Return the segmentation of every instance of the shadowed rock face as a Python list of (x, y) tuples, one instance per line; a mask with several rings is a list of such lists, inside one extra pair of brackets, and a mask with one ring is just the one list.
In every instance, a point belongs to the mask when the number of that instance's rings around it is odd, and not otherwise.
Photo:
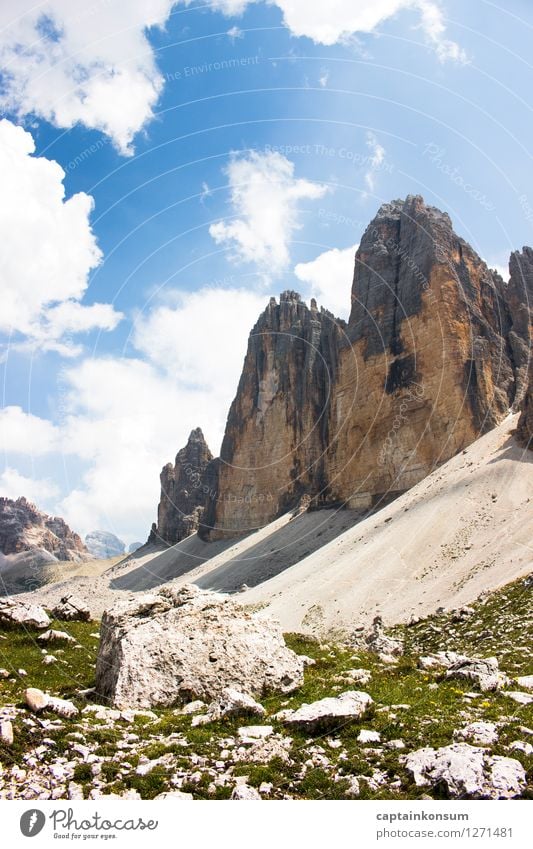
[(260, 527), (280, 512), (295, 506), (304, 494), (311, 491), (319, 502), (328, 498), (324, 462), (325, 452), (329, 443), (330, 406), (337, 368), (338, 351), (345, 324), (325, 310), (319, 310), (314, 300), (307, 306), (296, 292), (288, 291), (281, 295), (279, 305), (273, 297), (250, 334), (245, 362), (236, 397), (230, 409), (220, 458), (211, 465), (207, 474), (209, 487), (208, 504), (201, 533), (216, 538), (218, 529), (238, 533)]
[(250, 334), (242, 375), (228, 417), (220, 458), (208, 462), (204, 453), (196, 462), (199, 486), (192, 490), (182, 475), (183, 460), (162, 470), (163, 491), (156, 534), (174, 544), (196, 528), (205, 540), (250, 532), (300, 504), (313, 507), (346, 505), (364, 513), (405, 491), (501, 421), (511, 408), (525, 410), (521, 424), (522, 432), (531, 431), (531, 399), (526, 401), (533, 293), (533, 249), (527, 248), (510, 256), (510, 283), (506, 284), (453, 229), (449, 215), (429, 206), (417, 195), (383, 205), (365, 232), (356, 255), (349, 322), (345, 323), (311, 301), (309, 308), (295, 291), (283, 292), (278, 303), (273, 297)]
[(529, 341), (529, 314), (524, 308), (533, 277), (533, 252), (527, 249), (511, 258), (511, 281), (507, 287), (498, 273), (491, 271), (467, 243), (455, 234), (449, 216), (428, 205), (418, 196), (383, 205), (363, 236), (355, 258), (351, 314), (347, 325), (312, 303), (309, 309), (295, 292), (282, 293), (279, 304), (273, 299), (251, 332), (243, 373), (228, 418), (221, 456), (206, 470), (211, 494), (200, 533), (209, 538), (245, 532), (268, 522), (307, 495), (314, 505), (341, 503), (364, 511), (401, 493), (495, 425), (524, 390), (523, 360)]
[(15, 555), (20, 553), (39, 549), (49, 553), (58, 560), (67, 561), (80, 561), (88, 558), (89, 553), (78, 534), (72, 531), (62, 518), (49, 516), (39, 510), (23, 497), (13, 500), (1, 497), (0, 502), (0, 551), (5, 555)]
[(530, 380), (523, 402), (521, 415), (519, 421), (517, 432), (517, 436), (522, 443), (533, 450), (533, 369), (530, 375)]
[(531, 358), (531, 344), (533, 337), (533, 250), (525, 246), (522, 251), (517, 251), (511, 254), (509, 266), (510, 272), (510, 279), (507, 288), (507, 299), (512, 322), (508, 336), (516, 369), (516, 393), (514, 403), (515, 409), (519, 409), (526, 395), (527, 389), (531, 382), (528, 376)]
[(160, 477), (161, 483), (161, 496), (158, 508), (158, 524), (151, 531), (149, 542), (162, 542), (173, 545), (195, 532), (201, 519), (206, 501), (207, 489), (205, 482), (205, 475), (208, 464), (213, 459), (201, 429), (197, 428), (191, 432), (186, 446), (179, 451), (175, 459), (175, 466), (170, 463), (163, 467)]

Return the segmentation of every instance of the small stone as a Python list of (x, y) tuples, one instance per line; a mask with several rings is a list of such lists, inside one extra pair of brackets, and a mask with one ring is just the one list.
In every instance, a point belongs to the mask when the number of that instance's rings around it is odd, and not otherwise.
[(6, 745), (11, 746), (14, 741), (14, 734), (12, 722), (9, 720), (4, 719), (0, 721), (0, 740)]
[(43, 658), (43, 664), (46, 665), (50, 665), (54, 663), (58, 662), (56, 657), (53, 655), (46, 654)]
[(231, 796), (231, 800), (261, 800), (261, 796), (259, 792), (254, 788), (248, 785), (244, 784), (238, 784), (233, 790)]
[(37, 640), (43, 643), (50, 642), (65, 642), (71, 644), (75, 644), (76, 640), (72, 636), (65, 632), (58, 630), (50, 629), (41, 634), (37, 638)]
[(527, 690), (533, 690), (533, 675), (526, 676), (522, 676), (517, 678), (516, 683), (521, 687)]
[(509, 747), (509, 748), (514, 750), (521, 751), (528, 756), (533, 754), (533, 746), (531, 743), (517, 740), (512, 742)]
[(238, 734), (240, 738), (247, 738), (252, 740), (263, 739), (270, 736), (273, 732), (273, 727), (269, 725), (263, 726), (246, 726), (238, 728)]
[(469, 740), (480, 745), (490, 745), (498, 741), (498, 734), (496, 725), (489, 722), (479, 721), (475, 721), (457, 731), (454, 735), (461, 739)]
[(55, 697), (49, 697), (48, 703), (46, 707), (49, 710), (61, 716), (68, 718), (78, 715), (79, 712), (77, 707), (70, 701)]
[(39, 712), (47, 707), (49, 700), (49, 696), (37, 688), (28, 688), (25, 692), (25, 701), (28, 707), (34, 712)]
[(524, 705), (530, 705), (533, 701), (533, 695), (519, 691), (504, 691), (502, 694), (510, 698), (519, 704)]
[(196, 700), (186, 704), (185, 706), (175, 711), (176, 714), (188, 715), (197, 712), (201, 710), (205, 707), (205, 703), (201, 700)]
[(359, 733), (357, 738), (358, 742), (363, 743), (373, 743), (382, 741), (379, 732), (371, 730), (362, 729)]
[(305, 730), (312, 731), (336, 724), (341, 721), (358, 719), (365, 714), (368, 708), (373, 702), (372, 698), (366, 693), (358, 691), (346, 691), (337, 697), (325, 698), (310, 704), (304, 704), (298, 709), (292, 712), (284, 718), (283, 722), (290, 727), (295, 727)]

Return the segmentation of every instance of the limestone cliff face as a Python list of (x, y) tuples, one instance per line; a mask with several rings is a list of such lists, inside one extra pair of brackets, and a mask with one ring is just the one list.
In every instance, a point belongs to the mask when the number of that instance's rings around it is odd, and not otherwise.
[(53, 555), (59, 561), (79, 561), (89, 558), (89, 553), (79, 535), (72, 531), (62, 518), (48, 516), (23, 497), (13, 500), (2, 497), (0, 501), (0, 552), (6, 555), (11, 555), (41, 549)]
[(517, 436), (520, 441), (531, 450), (533, 450), (533, 368), (530, 369), (529, 382), (522, 403), (522, 410), (517, 430)]
[(533, 250), (525, 246), (522, 251), (516, 251), (511, 254), (509, 266), (510, 278), (507, 288), (507, 299), (509, 307), (511, 322), (508, 336), (516, 369), (516, 393), (514, 403), (515, 409), (519, 408), (525, 396), (529, 381), (528, 376), (531, 360), (531, 350), (533, 338)]
[(191, 433), (185, 447), (180, 450), (176, 456), (174, 466), (170, 463), (163, 467), (160, 477), (161, 483), (161, 496), (158, 508), (158, 524), (152, 528), (149, 541), (154, 542), (163, 542), (172, 546), (197, 530), (206, 503), (207, 489), (205, 482), (205, 474), (208, 465), (213, 458), (200, 428), (196, 428)]
[(421, 197), (411, 197), (382, 206), (363, 237), (356, 255), (348, 342), (342, 343), (330, 425), (331, 441), (328, 451), (327, 475), (332, 497), (367, 508), (407, 489), (501, 420), (515, 396), (515, 376), (512, 355), (506, 336), (510, 321), (502, 279), (488, 268), (471, 247), (454, 233), (449, 216), (424, 204)]
[(508, 287), (453, 230), (449, 216), (428, 205), (417, 195), (383, 205), (363, 236), (355, 260), (351, 315), (347, 325), (312, 303), (309, 309), (294, 292), (283, 293), (279, 304), (273, 299), (252, 331), (238, 392), (230, 410), (220, 459), (212, 462), (206, 471), (210, 494), (201, 533), (208, 538), (240, 533), (261, 526), (308, 495), (313, 505), (339, 503), (366, 510), (406, 490), (500, 421), (525, 393), (531, 326), (533, 251), (527, 248), (511, 257), (511, 279)]
[(329, 498), (325, 468), (325, 453), (330, 442), (330, 405), (336, 379), (339, 344), (346, 325), (325, 310), (319, 310), (314, 300), (307, 306), (294, 291), (283, 292), (278, 303), (273, 298), (251, 332), (243, 370), (235, 399), (230, 410), (220, 456), (208, 469), (209, 497), (201, 535), (216, 537), (219, 530), (240, 533), (262, 526), (277, 514), (297, 505), (303, 494), (311, 493), (319, 502)]

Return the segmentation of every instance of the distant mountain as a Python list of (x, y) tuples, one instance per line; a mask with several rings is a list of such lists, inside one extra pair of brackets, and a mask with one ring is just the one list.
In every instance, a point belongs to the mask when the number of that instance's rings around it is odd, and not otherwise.
[(62, 518), (48, 516), (22, 496), (16, 500), (0, 497), (0, 552), (7, 556), (40, 550), (52, 556), (52, 560), (63, 561), (82, 561), (87, 558), (89, 553), (78, 534), (72, 531)]
[(85, 536), (85, 543), (87, 548), (92, 556), (97, 559), (105, 559), (117, 556), (125, 553), (125, 543), (112, 533), (103, 531), (92, 531)]
[(143, 543), (141, 542), (132, 542), (128, 547), (128, 553), (133, 553), (142, 547)]

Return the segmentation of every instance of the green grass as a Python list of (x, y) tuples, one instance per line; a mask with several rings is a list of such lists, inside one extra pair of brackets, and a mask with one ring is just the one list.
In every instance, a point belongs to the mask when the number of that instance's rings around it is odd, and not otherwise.
[[(532, 592), (521, 580), (474, 604), (475, 614), (461, 622), (449, 614), (436, 615), (411, 626), (396, 627), (393, 631), (405, 641), (405, 654), (395, 666), (383, 665), (376, 656), (336, 642), (323, 643), (295, 634), (286, 635), (287, 644), (297, 652), (315, 658), (316, 664), (306, 669), (304, 686), (288, 696), (270, 694), (261, 699), (276, 733), (287, 736), (286, 728), (272, 716), (283, 708), (290, 708), (350, 689), (367, 691), (375, 702), (363, 720), (343, 724), (313, 736), (291, 731), (290, 760), (276, 758), (268, 763), (220, 758), (229, 738), (236, 738), (239, 726), (251, 722), (243, 717), (191, 728), (191, 717), (175, 714), (171, 709), (155, 710), (157, 721), (139, 717), (132, 723), (117, 721), (112, 728), (90, 715), (62, 721), (60, 727), (43, 730), (22, 722), (23, 713), (15, 720), (15, 746), (0, 751), (0, 758), (6, 767), (39, 744), (44, 734), (56, 743), (40, 756), (51, 764), (60, 752), (68, 755), (76, 734), (83, 734), (83, 743), (104, 759), (100, 776), (106, 785), (106, 793), (134, 789), (147, 799), (176, 786), (176, 776), (182, 776), (181, 789), (201, 799), (227, 799), (238, 776), (245, 776), (248, 783), (258, 788), (265, 782), (273, 786), (268, 798), (346, 798), (351, 777), (358, 777), (361, 798), (416, 799), (427, 793), (427, 788), (416, 788), (401, 763), (404, 754), (422, 746), (440, 747), (454, 742), (454, 730), (474, 720), (496, 721), (499, 725), (499, 740), (489, 751), (520, 760), (529, 774), (530, 788), (525, 794), (533, 797), (533, 757), (508, 748), (515, 739), (533, 742), (520, 728), (533, 728), (533, 707), (518, 705), (501, 693), (486, 693), (469, 700), (464, 694), (474, 689), (468, 682), (447, 680), (439, 673), (418, 670), (417, 657), (444, 648), (478, 656), (497, 655), (502, 669), (510, 676), (533, 674)], [(54, 627), (70, 631), (84, 648), (49, 648), (63, 663), (44, 666), (35, 634), (18, 629), (0, 630), (0, 665), (14, 671), (23, 667), (29, 675), (0, 681), (0, 703), (21, 706), (25, 688), (32, 685), (75, 701), (81, 709), (85, 703), (77, 691), (93, 686), (97, 641), (91, 636), (98, 628), (97, 623), (54, 623)], [(90, 765), (79, 763), (74, 778), (88, 795), (94, 780)], [(366, 686), (347, 682), (347, 671), (355, 666), (370, 670), (372, 678)], [(363, 746), (356, 738), (362, 728), (380, 732), (381, 743)], [(146, 775), (137, 775), (138, 763), (164, 757), (164, 764)], [(139, 735), (129, 748), (117, 750), (117, 744), (129, 734)], [(226, 786), (215, 785), (214, 778), (226, 770), (232, 777)], [(379, 787), (372, 779), (379, 774), (387, 775), (386, 785)], [(387, 743), (401, 739), (405, 748), (388, 748)], [(214, 765), (221, 759), (227, 761), (223, 771)], [(341, 745), (331, 748), (330, 739)]]

